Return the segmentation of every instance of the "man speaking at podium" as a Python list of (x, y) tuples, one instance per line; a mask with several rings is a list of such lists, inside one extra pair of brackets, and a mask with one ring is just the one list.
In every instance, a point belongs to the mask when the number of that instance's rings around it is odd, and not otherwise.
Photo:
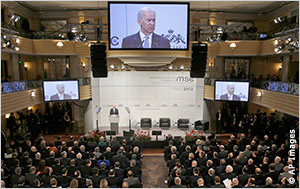
[(152, 8), (148, 7), (142, 7), (144, 8), (140, 9), (137, 15), (137, 21), (140, 26), (140, 31), (137, 33), (124, 38), (122, 44), (122, 48), (165, 48), (169, 49), (170, 45), (169, 40), (161, 36), (154, 33), (155, 27), (156, 16), (155, 12)]
[(111, 109), (110, 110), (110, 115), (119, 115), (118, 108), (117, 110), (116, 105), (113, 105)]

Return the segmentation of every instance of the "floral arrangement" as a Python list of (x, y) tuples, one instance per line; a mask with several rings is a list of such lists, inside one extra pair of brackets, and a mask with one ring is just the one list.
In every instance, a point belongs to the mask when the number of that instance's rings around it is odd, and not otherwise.
[(146, 131), (142, 131), (138, 130), (133, 134), (133, 140), (143, 141), (147, 141), (151, 140), (150, 131), (151, 130)]
[(190, 133), (186, 131), (185, 132), (186, 136), (185, 137), (186, 141), (194, 141), (198, 139), (200, 139), (201, 135), (202, 137), (203, 131), (201, 130), (202, 131), (191, 130)]
[(94, 130), (95, 131), (90, 131), (89, 134), (90, 136), (94, 137), (95, 141), (99, 142), (100, 137), (106, 137), (106, 135), (104, 131)]

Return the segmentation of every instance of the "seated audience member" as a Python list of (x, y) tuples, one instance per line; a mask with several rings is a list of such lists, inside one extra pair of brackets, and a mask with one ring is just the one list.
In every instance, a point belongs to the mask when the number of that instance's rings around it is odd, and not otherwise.
[(69, 185), (70, 188), (78, 188), (79, 186), (78, 180), (76, 179), (72, 179)]
[(197, 179), (197, 186), (196, 184), (195, 188), (205, 188), (203, 177), (202, 179), (201, 177)]
[(134, 174), (132, 170), (129, 170), (127, 173), (127, 177), (129, 178), (125, 178), (124, 181), (125, 182), (127, 182), (129, 186), (129, 187), (135, 185), (140, 184), (140, 182), (138, 178), (133, 176), (135, 175)]
[(225, 188), (225, 187), (222, 183), (221, 185), (221, 180), (219, 176), (215, 176), (214, 181), (215, 185), (214, 185), (210, 187), (217, 188)]
[(245, 186), (245, 188), (255, 188), (256, 187), (255, 184), (256, 183), (255, 178), (251, 177), (248, 179), (248, 182)]
[(53, 179), (50, 179), (50, 184), (51, 188), (57, 188), (58, 187), (57, 180), (55, 178), (51, 178)]
[(107, 180), (109, 184), (109, 187), (112, 188), (119, 188), (121, 185), (122, 179), (118, 177), (117, 178), (114, 170), (115, 169), (111, 169), (108, 174), (108, 176)]
[(107, 179), (104, 178), (100, 180), (99, 187), (102, 188), (108, 188), (108, 183)]
[(186, 186), (181, 184), (181, 178), (179, 177), (175, 177), (174, 182), (175, 185), (171, 186), (171, 188), (186, 188)]
[(31, 186), (25, 184), (26, 178), (23, 176), (22, 176), (18, 178), (18, 184), (13, 185), (12, 187), (15, 188), (30, 188)]
[(239, 185), (239, 180), (237, 178), (233, 178), (232, 180), (231, 187), (234, 188), (241, 188), (243, 187)]
[(65, 168), (63, 168), (61, 172), (62, 173), (61, 176), (58, 177), (57, 180), (60, 186), (64, 187), (68, 187), (71, 180), (71, 178), (72, 177), (68, 176), (68, 170)]

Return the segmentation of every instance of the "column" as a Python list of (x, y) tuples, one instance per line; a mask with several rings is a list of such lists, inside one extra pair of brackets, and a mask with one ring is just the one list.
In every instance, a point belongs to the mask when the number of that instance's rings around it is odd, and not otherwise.
[(282, 64), (281, 77), (281, 81), (284, 82), (288, 82), (288, 72), (289, 68), (290, 56), (288, 55), (284, 55), (283, 58)]
[(12, 54), (12, 63), (13, 71), (12, 80), (17, 81), (21, 80), (20, 79), (20, 73), (18, 59), (19, 61), (18, 56), (17, 54)]
[(70, 56), (70, 77), (73, 78), (81, 78), (82, 76), (82, 71), (80, 67), (80, 58), (77, 56)]
[(215, 78), (219, 78), (219, 79), (223, 78), (224, 74), (224, 57), (216, 57), (215, 60), (214, 68), (213, 77)]

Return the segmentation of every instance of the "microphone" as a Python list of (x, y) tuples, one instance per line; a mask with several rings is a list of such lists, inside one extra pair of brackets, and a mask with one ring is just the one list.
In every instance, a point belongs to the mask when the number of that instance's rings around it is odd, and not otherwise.
[(142, 40), (138, 47), (136, 48), (142, 48), (142, 44), (143, 44), (145, 40)]
[(155, 43), (154, 46), (154, 48), (159, 48), (159, 44), (157, 43)]

